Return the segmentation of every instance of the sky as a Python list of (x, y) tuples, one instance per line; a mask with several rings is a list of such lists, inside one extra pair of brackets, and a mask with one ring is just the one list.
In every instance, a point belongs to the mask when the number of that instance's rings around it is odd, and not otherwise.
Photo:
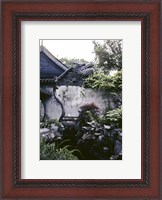
[[(43, 40), (43, 46), (47, 48), (48, 51), (53, 54), (56, 58), (60, 59), (64, 57), (71, 59), (74, 58), (79, 59), (83, 59), (90, 62), (93, 62), (95, 58), (94, 48), (94, 44), (91, 42), (94, 40)], [(40, 40), (40, 45), (42, 42), (42, 40)]]

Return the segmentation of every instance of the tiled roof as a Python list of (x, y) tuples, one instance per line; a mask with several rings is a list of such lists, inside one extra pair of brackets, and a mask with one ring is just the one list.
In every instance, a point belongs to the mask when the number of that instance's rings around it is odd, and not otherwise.
[(56, 83), (56, 79), (50, 78), (41, 78), (40, 81), (42, 84), (51, 84)]
[(82, 86), (85, 79), (86, 78), (93, 73), (94, 70), (93, 65), (92, 63), (84, 64), (77, 64), (74, 66), (68, 69), (65, 65), (51, 54), (45, 47), (41, 46), (40, 49), (40, 83), (43, 84), (53, 84), (55, 83), (60, 86), (60, 85), (75, 86)]
[(41, 46), (40, 49), (40, 78), (43, 79), (49, 79), (60, 76), (60, 75), (68, 69), (66, 65), (65, 65), (50, 53), (45, 47)]
[(93, 73), (94, 70), (93, 65), (92, 63), (89, 63), (86, 65), (77, 64), (73, 67), (72, 67), (60, 75), (57, 79), (57, 83), (60, 87), (60, 85), (73, 86), (82, 86), (84, 82), (85, 78), (86, 78)]

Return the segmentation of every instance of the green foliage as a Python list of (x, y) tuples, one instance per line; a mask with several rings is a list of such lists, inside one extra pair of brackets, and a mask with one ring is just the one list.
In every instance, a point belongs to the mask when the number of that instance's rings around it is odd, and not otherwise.
[(62, 148), (57, 147), (55, 143), (46, 143), (42, 138), (40, 145), (40, 159), (43, 160), (78, 160), (78, 158), (72, 154), (75, 152), (75, 150), (68, 150), (68, 147), (66, 146)]
[(80, 125), (84, 126), (83, 125), (87, 124), (87, 122), (93, 121), (100, 122), (98, 121), (100, 113), (99, 112), (99, 108), (94, 104), (96, 103), (87, 103), (80, 107), (80, 111), (79, 116), (78, 118), (80, 122), (79, 121)]
[(94, 50), (96, 57), (96, 62), (97, 68), (99, 68), (104, 72), (108, 73), (112, 70), (121, 70), (122, 68), (122, 40), (104, 40), (103, 44), (99, 43), (100, 42), (93, 41), (94, 46)]
[(76, 63), (81, 64), (87, 64), (88, 62), (83, 59), (79, 59), (73, 58), (72, 59), (68, 58), (64, 57), (66, 58), (61, 58), (60, 61), (68, 67), (70, 68), (73, 67)]
[(84, 133), (82, 137), (83, 140), (90, 139), (97, 139), (95, 138), (102, 134), (102, 126), (98, 123), (95, 121), (90, 121), (92, 122), (87, 122), (87, 123), (86, 125), (82, 127), (82, 132)]
[[(78, 136), (79, 140), (78, 141), (79, 149), (82, 153), (84, 158), (86, 158), (86, 160), (97, 159), (108, 159), (121, 160), (122, 158), (122, 154), (121, 150), (122, 142), (121, 136), (122, 132), (121, 126), (122, 118), (122, 113), (121, 108), (115, 109), (111, 111), (107, 111), (105, 115), (101, 115), (98, 113), (96, 109), (91, 109), (87, 110), (87, 106), (84, 106), (85, 109), (80, 113), (81, 117), (79, 124)], [(96, 117), (95, 113), (99, 114), (97, 118)]]
[(119, 71), (117, 72), (113, 75), (112, 76), (104, 74), (103, 72), (98, 73), (96, 72), (90, 76), (85, 80), (84, 85), (86, 88), (99, 89), (97, 88), (109, 90), (110, 91), (114, 91), (121, 92), (122, 88), (122, 73), (123, 72)]
[(121, 128), (122, 126), (122, 107), (106, 112), (106, 114), (103, 119), (104, 123), (109, 124), (109, 125), (113, 124), (117, 125), (117, 127)]
[(111, 77), (112, 83), (114, 86), (116, 90), (121, 91), (122, 91), (122, 71), (118, 71), (112, 76)]

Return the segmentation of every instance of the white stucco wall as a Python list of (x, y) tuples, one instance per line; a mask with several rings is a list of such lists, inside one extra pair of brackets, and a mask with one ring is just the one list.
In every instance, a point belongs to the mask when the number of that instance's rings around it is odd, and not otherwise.
[[(91, 103), (95, 103), (99, 108), (102, 113), (107, 107), (113, 109), (115, 108), (115, 105), (113, 101), (113, 97), (109, 92), (102, 90), (86, 89), (82, 87), (76, 86), (60, 86), (56, 91), (57, 96), (62, 100), (65, 110), (66, 116), (75, 116), (77, 117), (79, 113), (78, 112), (79, 107), (83, 106), (84, 104)], [(46, 112), (48, 116), (52, 119), (58, 119), (61, 115), (61, 107), (60, 105), (53, 96), (52, 97), (48, 99), (45, 103), (46, 107)], [(43, 113), (43, 109), (41, 105), (41, 113)], [(52, 91), (52, 88), (48, 88), (49, 91)]]

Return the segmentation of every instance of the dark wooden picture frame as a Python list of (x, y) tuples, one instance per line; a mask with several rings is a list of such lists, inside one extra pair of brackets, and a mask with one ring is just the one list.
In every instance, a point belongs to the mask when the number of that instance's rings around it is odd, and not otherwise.
[[(2, 162), (2, 177), (3, 191), (2, 198), (55, 198), (59, 197), (66, 198), (129, 198), (149, 198), (160, 199), (160, 2), (134, 2), (128, 2), (82, 2), (78, 3), (72, 2), (53, 3), (15, 2), (2, 2), (2, 48), (3, 52), (2, 61), (2, 137), (2, 149), (3, 153)], [(41, 20), (91, 20), (95, 21), (100, 20), (136, 21), (137, 20), (142, 22), (142, 89), (142, 141), (141, 145), (142, 149), (142, 178), (139, 180), (97, 180), (99, 179), (89, 180), (85, 179), (69, 180), (28, 180), (30, 179), (23, 180), (20, 175), (21, 169), (21, 164), (20, 160), (21, 156), (21, 97), (20, 91), (21, 87), (21, 37), (20, 26), (22, 20)]]

